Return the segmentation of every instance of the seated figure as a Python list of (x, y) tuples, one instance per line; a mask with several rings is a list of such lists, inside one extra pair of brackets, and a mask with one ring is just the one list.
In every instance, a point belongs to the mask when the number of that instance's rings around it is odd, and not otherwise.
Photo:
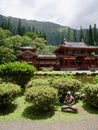
[(62, 111), (66, 111), (77, 112), (77, 107), (76, 109), (73, 105), (75, 102), (75, 100), (70, 91), (68, 91), (64, 99), (64, 104), (66, 104), (62, 106), (61, 109)]

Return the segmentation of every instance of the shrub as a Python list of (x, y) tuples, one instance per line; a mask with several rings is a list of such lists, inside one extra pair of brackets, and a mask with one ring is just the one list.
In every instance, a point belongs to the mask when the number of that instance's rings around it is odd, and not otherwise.
[(75, 79), (69, 78), (58, 78), (60, 79), (56, 79), (51, 82), (51, 86), (57, 89), (58, 89), (58, 95), (60, 99), (60, 102), (63, 102), (65, 96), (67, 92), (67, 91), (71, 91), (73, 96), (75, 97), (75, 94), (74, 93), (78, 92), (81, 87), (81, 82)]
[(21, 85), (21, 87), (24, 87), (34, 74), (35, 69), (36, 68), (32, 66), (25, 62), (11, 62), (9, 63), (8, 63), (0, 65), (0, 77), (6, 82), (13, 82), (19, 85)]
[(85, 98), (86, 102), (90, 105), (98, 108), (98, 84), (94, 85), (95, 84), (87, 84), (84, 88)]
[(2, 107), (7, 105), (11, 103), (12, 103), (12, 102), (21, 91), (20, 86), (19, 86), (15, 84), (10, 83), (6, 83), (2, 82), (4, 83), (0, 84), (0, 106), (2, 106)]
[(42, 71), (45, 72), (49, 71), (53, 71), (53, 67), (42, 67)]
[(28, 88), (33, 87), (44, 86), (49, 85), (49, 81), (46, 79), (40, 78), (36, 78), (38, 79), (34, 79), (30, 80), (26, 86)]
[(34, 110), (38, 110), (40, 112), (51, 110), (51, 108), (54, 108), (54, 104), (57, 98), (57, 90), (51, 87), (47, 86), (38, 86), (40, 87), (36, 87), (28, 88), (25, 94), (26, 100), (27, 101), (33, 103), (33, 108)]
[(93, 80), (95, 84), (98, 84), (98, 76), (95, 76)]

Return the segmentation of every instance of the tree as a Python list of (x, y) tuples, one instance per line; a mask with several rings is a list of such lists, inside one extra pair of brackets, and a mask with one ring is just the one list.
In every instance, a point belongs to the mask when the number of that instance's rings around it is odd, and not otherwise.
[(11, 19), (9, 18), (8, 17), (7, 28), (8, 30), (12, 31)]
[(0, 64), (1, 64), (13, 61), (17, 60), (16, 59), (16, 55), (15, 57), (13, 49), (9, 49), (9, 48), (2, 46), (0, 48)]
[(64, 35), (62, 31), (61, 36), (61, 44), (64, 44)]
[(10, 37), (5, 39), (4, 42), (4, 46), (14, 50), (14, 52), (16, 55), (18, 50), (22, 44), (22, 37), (19, 35), (14, 35), (16, 36), (12, 36)]
[(89, 44), (89, 30), (87, 28), (85, 38), (85, 42), (88, 46)]
[(84, 40), (84, 35), (83, 30), (81, 25), (80, 30), (80, 41)]
[(30, 25), (28, 28), (28, 32), (31, 32), (32, 31)]
[(3, 42), (6, 37), (6, 31), (5, 33), (4, 29), (0, 28), (0, 46), (3, 45)]
[(42, 38), (44, 38), (46, 41), (46, 33), (43, 31), (39, 33), (39, 37)]
[(19, 19), (17, 30), (17, 33), (20, 35), (22, 35), (22, 30), (21, 19)]
[(35, 38), (35, 40), (33, 40), (32, 45), (34, 48), (37, 48), (37, 53), (39, 54), (43, 54), (46, 44), (46, 40), (43, 39), (45, 38)]
[(89, 45), (94, 45), (93, 42), (94, 44), (93, 40), (92, 27), (93, 26), (89, 25)]
[(38, 34), (34, 32), (28, 31), (26, 34), (25, 32), (25, 36), (27, 36), (31, 38), (33, 40), (38, 37)]
[(58, 46), (46, 45), (45, 48), (44, 48), (42, 53), (45, 54), (53, 54), (53, 52), (57, 47)]
[(97, 33), (96, 24), (94, 24), (94, 45), (98, 44), (97, 43)]
[(74, 28), (73, 33), (73, 41), (76, 42), (77, 40), (76, 34), (76, 30)]
[(68, 41), (72, 40), (71, 39), (71, 31), (70, 27), (68, 27), (67, 38)]
[(31, 46), (32, 40), (31, 38), (27, 36), (23, 36), (22, 39), (22, 46)]
[(26, 29), (25, 26), (22, 26), (21, 31), (21, 35), (24, 35), (26, 33)]

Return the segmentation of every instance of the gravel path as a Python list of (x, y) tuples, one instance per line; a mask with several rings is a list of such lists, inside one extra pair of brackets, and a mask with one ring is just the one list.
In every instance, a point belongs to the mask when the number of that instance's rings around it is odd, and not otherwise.
[(97, 115), (89, 119), (84, 119), (77, 121), (71, 122), (67, 122), (63, 123), (65, 122), (55, 123), (43, 123), (32, 121), (24, 120), (26, 121), (19, 121), (5, 122), (1, 123), (3, 122), (0, 122), (0, 130), (98, 130), (98, 117)]

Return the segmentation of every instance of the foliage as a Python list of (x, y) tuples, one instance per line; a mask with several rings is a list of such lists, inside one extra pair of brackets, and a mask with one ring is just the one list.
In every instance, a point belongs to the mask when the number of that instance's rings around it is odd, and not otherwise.
[(54, 104), (57, 98), (57, 90), (53, 88), (48, 86), (43, 86), (43, 85), (38, 87), (34, 87), (27, 89), (27, 90), (25, 94), (26, 98), (26, 101), (33, 103), (32, 106), (33, 104), (33, 109), (36, 110), (41, 111), (39, 112), (51, 110), (54, 106)]
[(7, 48), (8, 47), (1, 46), (0, 49), (0, 64), (8, 63), (9, 62), (17, 60), (16, 59), (16, 55), (15, 57), (13, 49)]
[(22, 39), (22, 46), (30, 46), (32, 41), (32, 39), (28, 36), (23, 36)]
[(51, 86), (52, 86), (57, 89), (58, 89), (58, 93), (60, 100), (60, 102), (63, 102), (65, 96), (67, 92), (67, 91), (71, 91), (73, 96), (75, 96), (75, 93), (78, 92), (81, 87), (81, 82), (75, 79), (69, 78), (61, 78), (57, 79), (55, 81), (55, 78), (52, 82), (51, 80)]
[(43, 54), (45, 46), (46, 46), (46, 40), (43, 39), (45, 38), (35, 38), (32, 43), (32, 46), (35, 48), (37, 48), (37, 53), (39, 54)]
[(16, 83), (20, 85), (22, 86), (20, 87), (24, 87), (34, 74), (35, 70), (36, 70), (35, 67), (32, 66), (25, 62), (11, 62), (4, 64), (0, 65), (0, 76), (4, 81), (8, 82), (8, 81)]
[(28, 31), (29, 32), (25, 33), (25, 36), (27, 36), (33, 40), (38, 37), (38, 34), (34, 32)]
[(22, 37), (19, 35), (14, 35), (16, 36), (12, 36), (10, 37), (5, 39), (4, 42), (4, 46), (14, 50), (14, 53), (17, 54), (17, 51), (22, 44)]
[(95, 84), (98, 84), (98, 76), (95, 76), (93, 80)]
[(0, 107), (1, 107), (11, 104), (9, 103), (13, 103), (12, 102), (21, 91), (20, 86), (19, 86), (15, 84), (9, 83), (4, 83), (4, 82), (0, 84)]
[(28, 88), (34, 87), (43, 86), (49, 85), (49, 81), (47, 79), (43, 78), (38, 78), (30, 80), (26, 86)]
[(49, 71), (53, 71), (53, 68), (51, 67), (42, 67), (42, 71), (46, 72)]
[(90, 105), (98, 108), (98, 84), (87, 84), (84, 88), (85, 98), (86, 102)]

